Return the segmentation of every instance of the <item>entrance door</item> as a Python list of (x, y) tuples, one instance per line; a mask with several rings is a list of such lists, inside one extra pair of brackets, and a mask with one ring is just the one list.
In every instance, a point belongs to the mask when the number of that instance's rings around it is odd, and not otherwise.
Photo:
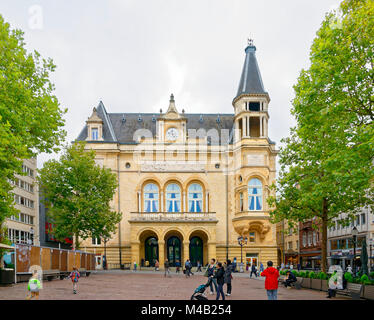
[(205, 265), (203, 263), (203, 241), (198, 237), (195, 237), (191, 238), (189, 247), (190, 253), (190, 259), (193, 266), (197, 266), (197, 261), (200, 261), (201, 265)]
[(145, 242), (145, 260), (148, 261), (150, 267), (155, 265), (155, 261), (158, 260), (158, 253), (159, 255), (158, 246), (158, 240), (154, 237), (149, 237), (151, 238), (147, 238)]
[(95, 258), (95, 269), (103, 269), (102, 260), (102, 256), (100, 255), (96, 255)]
[(169, 262), (170, 266), (175, 266), (177, 261), (179, 261), (181, 264), (181, 242), (178, 237), (173, 236), (169, 238), (167, 242), (167, 258)]
[(246, 256), (246, 266), (247, 270), (250, 270), (251, 265), (253, 264), (258, 267), (258, 256), (257, 254), (253, 254), (247, 253)]

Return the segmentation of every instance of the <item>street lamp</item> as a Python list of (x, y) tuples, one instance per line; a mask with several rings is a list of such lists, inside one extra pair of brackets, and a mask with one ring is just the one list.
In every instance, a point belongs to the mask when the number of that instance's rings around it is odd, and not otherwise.
[(248, 238), (246, 237), (239, 236), (238, 239), (238, 244), (240, 245), (241, 249), (241, 257), (240, 272), (241, 272), (245, 271), (243, 269), (243, 259), (242, 250), (243, 246), (247, 244)]
[(353, 275), (356, 276), (356, 265), (355, 261), (356, 257), (356, 247), (357, 241), (358, 229), (354, 226), (352, 230), (353, 242), (354, 246), (353, 263)]

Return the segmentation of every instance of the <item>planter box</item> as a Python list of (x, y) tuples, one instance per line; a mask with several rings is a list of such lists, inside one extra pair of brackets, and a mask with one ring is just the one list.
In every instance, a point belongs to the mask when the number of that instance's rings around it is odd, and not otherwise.
[(319, 290), (320, 291), (322, 286), (321, 279), (310, 279), (311, 281), (311, 288), (317, 290)]
[(304, 288), (306, 288), (310, 289), (311, 287), (311, 279), (309, 278), (303, 278), (303, 280), (301, 286)]
[(326, 280), (321, 280), (322, 282), (321, 290), (327, 292), (329, 287), (328, 286), (328, 281)]
[(0, 284), (5, 284), (5, 285), (9, 284), (13, 284), (15, 279), (15, 272), (12, 268), (12, 270), (0, 270)]
[(363, 289), (363, 296), (365, 299), (374, 300), (374, 285), (365, 285)]

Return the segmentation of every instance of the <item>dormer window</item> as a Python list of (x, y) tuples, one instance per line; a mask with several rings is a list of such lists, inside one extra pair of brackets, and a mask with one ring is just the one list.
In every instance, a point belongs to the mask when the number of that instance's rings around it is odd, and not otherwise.
[(260, 111), (260, 102), (249, 102), (248, 105), (249, 111)]
[(98, 140), (99, 136), (98, 128), (92, 128), (91, 130), (92, 140)]

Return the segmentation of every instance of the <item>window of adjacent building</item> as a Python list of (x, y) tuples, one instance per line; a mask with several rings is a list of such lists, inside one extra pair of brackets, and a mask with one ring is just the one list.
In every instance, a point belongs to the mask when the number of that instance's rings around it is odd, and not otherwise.
[(92, 128), (91, 131), (92, 136), (92, 140), (98, 140), (98, 128)]
[(101, 238), (97, 237), (93, 237), (95, 238), (92, 238), (92, 245), (101, 245)]
[(306, 247), (307, 245), (307, 233), (305, 232), (303, 232), (303, 237), (302, 235), (303, 243), (303, 247)]
[(203, 208), (203, 189), (201, 185), (197, 183), (194, 183), (189, 186), (188, 191), (188, 211), (191, 212), (202, 212)]
[(291, 240), (288, 244), (288, 249), (292, 249), (293, 247), (292, 242)]
[(312, 237), (313, 235), (311, 231), (309, 232), (308, 233), (308, 246), (311, 246), (312, 244)]
[(292, 228), (289, 228), (289, 236), (291, 236), (293, 232)]
[(356, 217), (356, 225), (359, 226), (360, 224), (360, 217), (358, 214)]
[(180, 198), (181, 200), (181, 194), (179, 185), (172, 183), (173, 184), (169, 184), (166, 188), (166, 206), (167, 212), (180, 212), (181, 210), (181, 203)]
[(255, 232), (250, 232), (249, 235), (249, 241), (250, 243), (254, 243), (255, 241)]
[(159, 210), (159, 190), (156, 184), (152, 183), (148, 183), (144, 188), (144, 211), (147, 212), (158, 212)]
[(365, 214), (361, 214), (361, 224), (364, 225), (366, 224), (366, 218)]
[(34, 175), (34, 171), (25, 165), (22, 165), (22, 171), (28, 175), (28, 176), (33, 177)]
[(243, 211), (244, 211), (243, 195), (242, 191), (239, 195), (239, 205), (241, 213)]
[(316, 231), (313, 231), (313, 245), (316, 245), (317, 243), (317, 236)]
[(262, 184), (260, 180), (256, 178), (254, 178), (249, 181), (248, 188), (248, 202), (249, 210), (252, 211), (258, 211), (262, 210)]

